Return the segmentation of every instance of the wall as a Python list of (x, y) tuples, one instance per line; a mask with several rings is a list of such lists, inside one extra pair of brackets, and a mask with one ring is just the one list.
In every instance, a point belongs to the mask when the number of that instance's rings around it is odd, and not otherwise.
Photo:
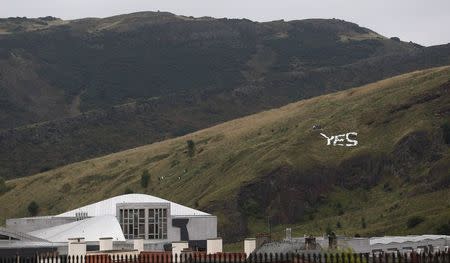
[(222, 253), (223, 251), (223, 247), (222, 240), (221, 238), (218, 238), (214, 239), (208, 239), (207, 242), (207, 254), (211, 254)]
[(369, 238), (354, 238), (338, 237), (337, 240), (337, 244), (338, 248), (350, 248), (356, 253), (366, 253), (371, 252), (370, 241), (369, 243)]
[(217, 238), (217, 216), (190, 216), (192, 217), (185, 217), (190, 219), (188, 223), (187, 228), (189, 235), (189, 240), (205, 240), (210, 239)]
[(256, 247), (256, 239), (254, 238), (248, 238), (244, 240), (244, 253), (248, 255), (255, 251)]

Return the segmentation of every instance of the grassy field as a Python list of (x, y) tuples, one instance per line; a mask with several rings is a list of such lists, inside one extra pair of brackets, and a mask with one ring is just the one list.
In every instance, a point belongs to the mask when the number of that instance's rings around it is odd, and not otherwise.
[[(449, 148), (443, 138), (442, 125), (448, 121), (450, 67), (442, 67), (402, 75), (361, 87), (290, 104), (284, 107), (238, 119), (184, 136), (66, 166), (29, 177), (7, 181), (9, 190), (0, 195), (0, 221), (11, 217), (28, 216), (27, 207), (31, 201), (37, 202), (40, 208), (39, 215), (54, 214), (127, 192), (145, 193), (158, 196), (213, 213), (219, 217), (219, 232), (231, 245), (245, 236), (267, 231), (267, 215), (272, 222), (272, 231), (275, 237), (281, 237), (285, 227), (292, 227), (295, 235), (322, 234), (329, 228), (340, 234), (363, 235), (430, 233), (450, 221)], [(311, 127), (319, 123), (326, 135), (335, 135), (352, 131), (358, 132), (359, 145), (355, 147), (328, 147), (324, 138)], [(145, 189), (140, 185), (141, 175), (146, 169), (150, 175), (150, 183)], [(407, 221), (413, 216), (419, 217), (424, 221), (408, 229)], [(194, 148), (187, 147), (189, 139), (194, 142)], [(263, 198), (267, 193), (268, 201)]]

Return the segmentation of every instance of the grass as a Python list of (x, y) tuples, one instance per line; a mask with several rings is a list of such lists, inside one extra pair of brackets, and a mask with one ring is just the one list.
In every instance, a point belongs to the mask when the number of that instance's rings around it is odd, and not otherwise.
[[(296, 171), (313, 171), (320, 165), (336, 169), (345, 161), (365, 153), (388, 155), (395, 149), (395, 145), (406, 135), (422, 129), (436, 135), (446, 118), (435, 113), (450, 101), (446, 94), (437, 99), (415, 104), (406, 111), (391, 113), (392, 109), (436, 90), (450, 78), (450, 67), (441, 67), (403, 75), (357, 88), (290, 104), (284, 107), (241, 118), (184, 136), (73, 164), (32, 176), (8, 181), (9, 191), (0, 195), (0, 220), (27, 215), (27, 205), (33, 200), (40, 206), (40, 214), (55, 214), (129, 191), (139, 192), (158, 196), (219, 215), (219, 233), (224, 235), (243, 225), (245, 233), (236, 234), (234, 241), (238, 240), (242, 234), (251, 235), (267, 230), (267, 219), (241, 215), (239, 211), (239, 196), (246, 187), (264, 178), (277, 167), (289, 166)], [(287, 224), (274, 224), (272, 230), (275, 237), (282, 237), (284, 228), (288, 226), (293, 228), (294, 235), (313, 234), (322, 234), (327, 226), (334, 228), (338, 220), (343, 226), (335, 231), (339, 234), (356, 234), (367, 235), (424, 233), (433, 232), (437, 225), (447, 222), (450, 217), (450, 192), (448, 188), (415, 193), (418, 186), (427, 187), (419, 179), (426, 175), (433, 162), (421, 160), (411, 176), (417, 180), (407, 183), (393, 173), (385, 172), (378, 183), (369, 189), (341, 187), (338, 183), (325, 192), (324, 200), (316, 203), (309, 217)], [(315, 124), (320, 124), (328, 136), (357, 130), (359, 146), (352, 148), (326, 146), (325, 140), (311, 127)], [(406, 222), (412, 216), (421, 216), (425, 221), (408, 230)], [(152, 175), (146, 189), (140, 186), (141, 173), (146, 170)], [(195, 143), (195, 151), (193, 155), (188, 154), (186, 144), (190, 139)], [(449, 148), (445, 145), (439, 147), (441, 155), (448, 159)], [(361, 217), (366, 219), (367, 226), (364, 230), (361, 225)], [(232, 251), (237, 245), (232, 241), (229, 246)], [(265, 208), (271, 204), (258, 204)], [(337, 207), (341, 207), (343, 214), (338, 211)]]

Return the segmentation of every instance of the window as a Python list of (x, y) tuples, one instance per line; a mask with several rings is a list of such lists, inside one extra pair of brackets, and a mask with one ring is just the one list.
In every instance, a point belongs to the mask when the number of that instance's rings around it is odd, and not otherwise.
[(149, 231), (148, 235), (148, 239), (167, 239), (167, 209), (163, 208), (153, 208), (148, 210), (148, 227)]
[(145, 209), (119, 209), (119, 222), (123, 231), (124, 235), (126, 239), (136, 239), (134, 238), (145, 239)]

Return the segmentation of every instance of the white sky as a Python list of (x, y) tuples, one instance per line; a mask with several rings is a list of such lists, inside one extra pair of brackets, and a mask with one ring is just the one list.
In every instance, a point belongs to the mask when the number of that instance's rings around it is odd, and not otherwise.
[(0, 0), (0, 17), (20, 16), (35, 17), (51, 15), (65, 19), (73, 19), (87, 17), (102, 17), (139, 11), (166, 11), (181, 15), (238, 18), (246, 18), (258, 21), (266, 21), (282, 19), (289, 20), (312, 18), (338, 18), (357, 23), (361, 26), (367, 27), (387, 37), (397, 36), (406, 41), (412, 41), (424, 45), (430, 45), (445, 44), (450, 42), (450, 0), (275, 0), (145, 0)]

